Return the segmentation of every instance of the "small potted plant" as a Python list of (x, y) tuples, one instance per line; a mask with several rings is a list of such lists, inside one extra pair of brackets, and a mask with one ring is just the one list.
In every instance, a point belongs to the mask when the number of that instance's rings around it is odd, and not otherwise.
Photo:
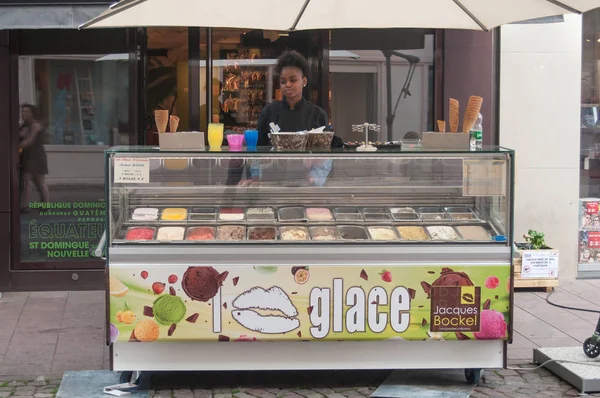
[(545, 240), (545, 234), (534, 230), (529, 229), (527, 235), (522, 235), (526, 242), (522, 248), (526, 250), (535, 250), (552, 249), (546, 245)]

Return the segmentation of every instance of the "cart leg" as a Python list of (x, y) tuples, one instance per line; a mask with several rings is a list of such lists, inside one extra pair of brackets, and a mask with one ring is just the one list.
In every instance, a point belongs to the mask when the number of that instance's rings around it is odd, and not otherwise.
[(482, 370), (480, 369), (465, 369), (465, 376), (468, 384), (474, 385), (479, 383), (481, 376)]

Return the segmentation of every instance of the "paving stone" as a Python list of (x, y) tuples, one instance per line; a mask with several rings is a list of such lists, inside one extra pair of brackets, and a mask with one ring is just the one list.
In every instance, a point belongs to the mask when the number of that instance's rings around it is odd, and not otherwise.
[(11, 394), (12, 396), (12, 391), (0, 391), (0, 398), (6, 398), (10, 396)]
[(277, 398), (279, 393), (279, 390), (277, 394), (266, 390), (260, 389), (249, 389), (245, 391), (247, 392), (245, 393), (249, 394), (254, 397), (259, 398)]
[(211, 390), (201, 389), (195, 389), (193, 390), (194, 396), (194, 398), (212, 398), (212, 392)]
[(171, 392), (174, 394), (172, 394), (174, 398), (196, 398), (194, 397), (194, 393), (192, 390), (186, 389), (176, 389)]
[[(329, 398), (344, 398), (344, 395), (343, 395), (339, 393), (334, 393), (330, 394), (326, 394), (326, 397)], [(345, 391), (347, 391), (346, 389)]]
[(155, 391), (152, 395), (152, 393), (149, 395), (153, 398), (173, 398), (172, 391), (170, 390), (157, 390), (159, 391)]
[(33, 395), (35, 396), (33, 397), (38, 398), (53, 398), (54, 396), (54, 394), (42, 393), (37, 393)]

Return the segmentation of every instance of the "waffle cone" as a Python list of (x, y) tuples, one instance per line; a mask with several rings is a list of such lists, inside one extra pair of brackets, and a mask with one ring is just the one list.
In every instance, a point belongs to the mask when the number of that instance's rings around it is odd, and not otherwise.
[(451, 98), (450, 97), (449, 104), (449, 117), (450, 131), (455, 134), (458, 130), (459, 120), (459, 101), (455, 99)]
[(476, 122), (482, 106), (483, 98), (478, 96), (470, 96), (468, 104), (465, 113), (463, 121), (463, 132), (469, 133), (473, 126)]
[(442, 120), (438, 120), (437, 123), (439, 132), (444, 133), (446, 132), (446, 122)]
[(177, 129), (179, 124), (180, 118), (176, 116), (172, 115), (171, 114), (169, 124), (170, 132), (173, 133), (177, 132)]
[(168, 110), (155, 110), (154, 114), (158, 132), (161, 133), (167, 132), (166, 131), (169, 120), (169, 114)]

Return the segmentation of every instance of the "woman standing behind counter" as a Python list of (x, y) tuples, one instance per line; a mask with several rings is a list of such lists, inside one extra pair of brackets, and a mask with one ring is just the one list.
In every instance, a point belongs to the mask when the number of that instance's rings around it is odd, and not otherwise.
[(308, 83), (307, 77), (309, 70), (308, 60), (296, 51), (285, 51), (278, 59), (275, 71), (279, 76), (280, 82), (280, 88), (284, 97), (282, 101), (276, 101), (266, 106), (259, 115), (258, 126), (259, 137), (258, 146), (270, 146), (269, 136), (270, 128), (269, 124), (273, 123), (279, 126), (281, 132), (294, 132), (307, 130), (328, 125), (328, 115), (323, 109), (303, 98), (303, 89)]
[[(286, 51), (278, 59), (276, 71), (280, 79), (280, 86), (284, 100), (271, 103), (264, 108), (259, 116), (258, 127), (258, 146), (269, 146), (270, 123), (277, 124), (282, 132), (298, 132), (328, 125), (328, 115), (323, 109), (303, 98), (303, 89), (307, 84), (307, 76), (309, 68), (308, 61), (299, 53), (295, 51)], [(320, 186), (324, 185), (332, 168), (332, 160), (308, 160), (304, 162), (306, 173), (306, 179), (310, 185)], [(252, 185), (261, 179), (261, 165), (256, 162), (250, 165), (249, 174), (250, 179), (241, 181), (239, 185), (246, 186)], [(333, 136), (332, 147), (340, 147), (344, 144), (339, 138)]]

